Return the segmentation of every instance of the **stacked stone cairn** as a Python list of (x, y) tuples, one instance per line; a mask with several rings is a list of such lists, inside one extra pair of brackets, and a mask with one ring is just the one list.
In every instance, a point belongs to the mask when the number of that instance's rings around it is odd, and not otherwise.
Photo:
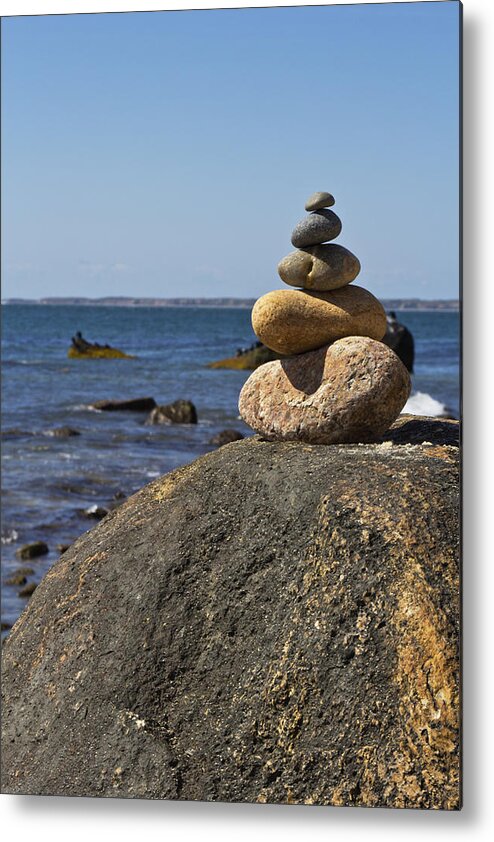
[(341, 221), (330, 208), (334, 203), (333, 195), (318, 191), (304, 205), (309, 214), (295, 226), (291, 240), (297, 250), (284, 257), (278, 265), (278, 274), (287, 285), (299, 288), (275, 290), (261, 297), (253, 307), (252, 322), (255, 333), (266, 346), (281, 355), (281, 359), (261, 365), (247, 380), (240, 394), (239, 409), (243, 420), (265, 439), (327, 444), (369, 442), (378, 440), (398, 416), (409, 397), (411, 384), (408, 372), (396, 354), (380, 341), (386, 332), (386, 314), (380, 302), (367, 290), (352, 283), (360, 271), (360, 261), (347, 248), (331, 242), (341, 233)]

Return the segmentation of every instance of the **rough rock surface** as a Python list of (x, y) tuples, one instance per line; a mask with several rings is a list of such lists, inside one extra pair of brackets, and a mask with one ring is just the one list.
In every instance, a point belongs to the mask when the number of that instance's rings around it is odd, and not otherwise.
[(305, 211), (312, 211), (332, 207), (335, 203), (334, 197), (329, 193), (325, 191), (318, 191), (310, 196), (305, 205)]
[(170, 404), (155, 406), (146, 422), (148, 425), (177, 423), (175, 424), (196, 424), (198, 419), (196, 407), (191, 401), (187, 400), (179, 399)]
[(408, 372), (397, 356), (382, 343), (366, 337), (351, 336), (314, 351), (266, 364), (252, 373), (241, 390), (239, 402), (240, 415), (247, 424), (268, 440), (299, 441), (324, 444), (375, 441), (386, 431), (402, 410), (409, 396), (411, 383)]
[(459, 808), (458, 486), (457, 447), (392, 444), (325, 446), (262, 442), (256, 437), (225, 446), (145, 487), (72, 546), (46, 575), (3, 646), (3, 792), (454, 809)]
[(318, 210), (303, 218), (295, 227), (292, 233), (291, 242), (297, 248), (302, 248), (319, 244), (332, 240), (339, 236), (342, 228), (342, 223), (338, 216), (331, 210)]
[(354, 285), (327, 292), (314, 292), (303, 290), (277, 290), (267, 293), (256, 301), (252, 311), (252, 323), (254, 331), (264, 344), (280, 354), (289, 355), (302, 353), (319, 348), (345, 336), (363, 335), (378, 340), (382, 339), (386, 330), (386, 314), (380, 303), (369, 291)]
[(359, 273), (361, 267), (358, 258), (347, 249), (339, 244), (330, 244), (310, 247), (292, 252), (281, 260), (278, 266), (278, 274), (284, 282), (292, 286), (321, 291), (336, 289), (346, 285), (355, 279)]

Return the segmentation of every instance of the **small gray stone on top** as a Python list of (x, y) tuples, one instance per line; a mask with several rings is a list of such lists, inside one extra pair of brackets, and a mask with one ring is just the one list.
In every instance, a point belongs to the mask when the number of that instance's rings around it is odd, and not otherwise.
[(316, 192), (310, 196), (305, 205), (305, 211), (313, 211), (331, 207), (336, 203), (334, 198), (329, 192)]

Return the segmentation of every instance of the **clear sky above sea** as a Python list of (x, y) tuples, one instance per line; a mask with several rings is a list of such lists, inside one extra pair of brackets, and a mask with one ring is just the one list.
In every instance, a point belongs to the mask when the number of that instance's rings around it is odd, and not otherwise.
[(257, 296), (282, 285), (275, 267), (291, 249), (290, 236), (309, 194), (319, 189), (333, 192), (344, 229), (337, 241), (357, 254), (363, 267), (357, 282), (380, 297), (454, 298), (458, 296), (459, 110), (459, 4), (454, 1), (288, 8), (23, 17), (2, 20), (2, 297), (34, 298), (45, 296)]

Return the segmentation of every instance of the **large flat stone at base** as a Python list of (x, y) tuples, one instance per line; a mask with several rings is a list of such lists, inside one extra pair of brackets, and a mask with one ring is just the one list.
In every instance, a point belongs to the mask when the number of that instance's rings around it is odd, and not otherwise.
[(381, 444), (331, 447), (262, 442), (255, 438), (230, 444), (145, 487), (74, 544), (45, 576), (4, 646), (2, 791), (21, 793), (449, 809), (459, 808), (458, 491), (457, 448), (441, 445)]

